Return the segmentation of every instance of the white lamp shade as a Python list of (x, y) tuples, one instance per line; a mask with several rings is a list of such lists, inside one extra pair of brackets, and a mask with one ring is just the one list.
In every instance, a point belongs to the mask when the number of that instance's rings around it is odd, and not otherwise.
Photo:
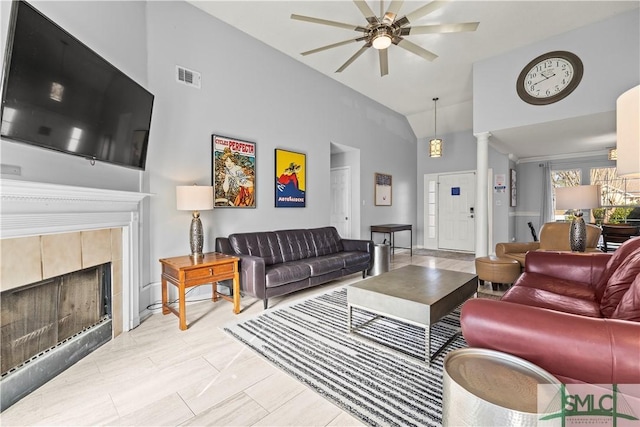
[(203, 186), (192, 185), (188, 186), (176, 186), (176, 193), (177, 209), (182, 210), (193, 211), (210, 210), (214, 208), (213, 190), (213, 186)]
[(616, 109), (617, 121), (617, 141), (616, 145), (617, 153), (617, 175), (623, 177), (640, 177), (640, 86), (637, 86), (621, 94), (617, 101)]
[(582, 209), (591, 209), (600, 207), (600, 200), (601, 194), (599, 185), (579, 185), (581, 186), (564, 187), (556, 188), (556, 210)]

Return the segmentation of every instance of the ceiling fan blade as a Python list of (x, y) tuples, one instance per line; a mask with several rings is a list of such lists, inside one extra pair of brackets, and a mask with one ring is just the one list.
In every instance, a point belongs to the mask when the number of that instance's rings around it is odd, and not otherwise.
[[(384, 14), (382, 20), (385, 23), (389, 24), (393, 23), (396, 18), (399, 11), (404, 1), (402, 0), (392, 0), (387, 11)], [(381, 8), (384, 1), (381, 0)]]
[(360, 26), (334, 21), (311, 17), (296, 14), (292, 14), (291, 19), (326, 25), (341, 28), (363, 32), (366, 32), (366, 28)]
[(417, 9), (396, 21), (399, 26), (405, 26), (430, 13), (442, 7), (452, 0), (435, 0)]
[(471, 22), (467, 23), (448, 24), (434, 25), (429, 25), (423, 26), (402, 28), (400, 35), (403, 36), (407, 35), (426, 34), (454, 33), (459, 32), (465, 32), (476, 31), (476, 30), (480, 22)]
[(353, 0), (356, 5), (364, 16), (369, 24), (374, 24), (379, 22), (378, 19), (373, 11), (365, 0)]
[(387, 75), (389, 71), (388, 66), (388, 49), (380, 49), (379, 52), (380, 69), (381, 77)]
[(351, 39), (332, 44), (317, 48), (312, 50), (306, 51), (300, 54), (304, 56), (312, 54), (333, 48), (356, 42), (366, 39), (361, 37), (362, 38)]
[(405, 39), (401, 39), (397, 44), (397, 46), (401, 47), (408, 51), (413, 53), (423, 58), (428, 61), (432, 61), (438, 57), (437, 55), (409, 41)]
[(343, 71), (361, 55), (365, 51), (371, 46), (370, 44), (366, 44), (362, 47), (351, 57), (337, 70), (336, 69), (336, 73), (339, 73)]

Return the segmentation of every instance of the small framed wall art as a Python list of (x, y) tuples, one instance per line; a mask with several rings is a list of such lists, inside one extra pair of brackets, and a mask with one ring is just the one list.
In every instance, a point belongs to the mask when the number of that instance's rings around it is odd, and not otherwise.
[(280, 149), (275, 149), (275, 207), (306, 207), (306, 154)]
[(255, 188), (256, 166), (256, 147), (255, 143), (217, 135), (212, 135), (212, 183), (214, 190), (214, 207), (251, 208), (256, 208)]
[(375, 173), (375, 179), (374, 196), (375, 206), (392, 206), (392, 176), (387, 174)]

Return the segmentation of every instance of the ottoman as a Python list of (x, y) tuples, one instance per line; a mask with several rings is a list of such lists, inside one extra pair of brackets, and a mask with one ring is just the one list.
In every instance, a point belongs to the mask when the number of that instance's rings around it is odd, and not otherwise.
[(480, 285), (484, 285), (484, 281), (488, 281), (491, 282), (493, 290), (497, 290), (498, 284), (512, 284), (519, 276), (521, 272), (521, 268), (520, 264), (517, 260), (509, 258), (502, 258), (492, 255), (488, 256), (475, 258), (475, 266)]

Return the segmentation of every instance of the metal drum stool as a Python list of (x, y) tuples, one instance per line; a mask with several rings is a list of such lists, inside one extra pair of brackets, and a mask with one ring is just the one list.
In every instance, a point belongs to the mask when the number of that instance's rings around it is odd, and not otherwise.
[[(477, 348), (465, 348), (450, 352), (445, 358), (443, 368), (443, 426), (536, 426), (544, 413), (538, 412), (538, 397), (544, 406), (560, 393), (561, 383), (553, 376), (546, 371), (523, 359), (493, 350)], [(539, 395), (538, 385), (547, 385)]]

